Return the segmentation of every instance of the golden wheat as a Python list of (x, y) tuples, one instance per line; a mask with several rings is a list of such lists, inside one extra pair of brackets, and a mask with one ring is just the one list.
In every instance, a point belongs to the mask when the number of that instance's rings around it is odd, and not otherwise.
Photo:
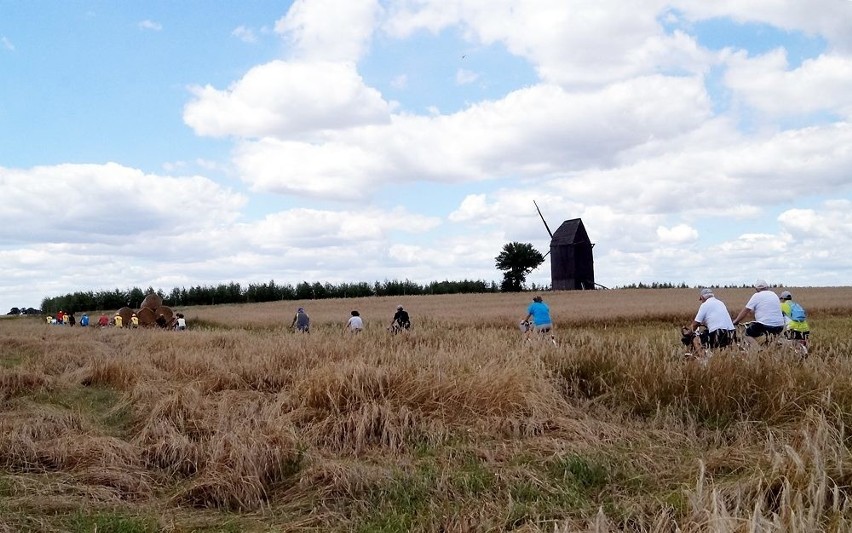
[[(677, 326), (690, 321), (698, 305), (696, 291), (683, 289), (546, 293), (555, 318), (558, 345), (523, 341), (517, 328), (531, 296), (514, 294), (352, 299), (186, 308), (189, 331), (68, 328), (26, 318), (0, 320), (0, 518), (0, 529), (64, 530), (73, 513), (111, 512), (153, 517), (161, 530), (189, 530), (225, 520), (245, 529), (606, 531), (780, 531), (847, 530), (851, 524), (852, 457), (846, 429), (852, 420), (850, 289), (798, 288), (795, 296), (807, 307), (813, 328), (811, 356), (803, 362), (775, 349), (747, 355), (728, 350), (702, 364), (682, 359)], [(393, 336), (386, 329), (398, 302), (411, 312), (413, 331)], [(295, 334), (288, 327), (297, 306), (305, 307), (313, 320), (311, 334)], [(748, 299), (748, 289), (717, 289), (733, 314)], [(347, 334), (343, 325), (352, 309), (359, 309), (367, 327), (360, 335)], [(209, 508), (231, 513), (211, 517)]]

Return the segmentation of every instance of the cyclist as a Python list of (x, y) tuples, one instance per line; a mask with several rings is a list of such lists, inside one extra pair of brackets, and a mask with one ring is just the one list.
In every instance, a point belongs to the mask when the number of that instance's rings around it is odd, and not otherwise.
[(390, 326), (389, 329), (394, 332), (410, 329), (411, 325), (410, 318), (408, 312), (404, 309), (402, 305), (398, 305)]
[(528, 336), (531, 331), (544, 335), (550, 333), (550, 338), (552, 343), (556, 344), (555, 336), (552, 331), (553, 327), (549, 307), (543, 301), (542, 296), (535, 296), (532, 303), (527, 308), (528, 313), (522, 323), (529, 322), (532, 318), (532, 328), (528, 330)]
[(810, 328), (806, 318), (803, 320), (796, 320), (793, 316), (792, 312), (794, 301), (791, 293), (785, 290), (780, 294), (781, 308), (786, 324), (785, 335), (788, 339), (797, 340), (808, 340)]
[(754, 313), (754, 320), (747, 327), (745, 333), (747, 341), (752, 342), (758, 337), (769, 334), (779, 334), (783, 331), (785, 323), (779, 297), (769, 289), (768, 283), (762, 279), (758, 279), (754, 285), (755, 292), (733, 321), (733, 325), (738, 325), (749, 313)]
[[(699, 294), (699, 301), (702, 302), (692, 324), (683, 328), (683, 332), (686, 337), (691, 337), (692, 345), (695, 353), (699, 353), (702, 347), (717, 349), (725, 347), (732, 343), (735, 328), (724, 302), (716, 298), (711, 288), (703, 288)], [(699, 334), (695, 334), (696, 328), (702, 324), (706, 326), (706, 330)]]
[(295, 331), (305, 333), (309, 333), (310, 325), (310, 319), (308, 315), (303, 307), (299, 307), (296, 312), (294, 316), (292, 321), (291, 326)]

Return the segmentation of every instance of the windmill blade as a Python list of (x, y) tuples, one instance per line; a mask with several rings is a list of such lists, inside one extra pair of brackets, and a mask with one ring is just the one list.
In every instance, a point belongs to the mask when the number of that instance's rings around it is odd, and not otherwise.
[(534, 204), (541, 219), (547, 231), (551, 238), (552, 239), (553, 238), (553, 234), (550, 229), (543, 216), (537, 204), (534, 199)]

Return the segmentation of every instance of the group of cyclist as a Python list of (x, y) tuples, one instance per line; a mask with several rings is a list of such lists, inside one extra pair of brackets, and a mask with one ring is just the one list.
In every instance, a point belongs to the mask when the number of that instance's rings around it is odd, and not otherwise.
[[(397, 333), (409, 330), (411, 327), (411, 321), (408, 312), (404, 309), (402, 305), (398, 305), (388, 330), (393, 333)], [(298, 332), (305, 333), (310, 333), (310, 318), (303, 307), (299, 307), (294, 316), (291, 324), (291, 328)], [(364, 323), (358, 310), (352, 310), (350, 316), (344, 327), (348, 332), (356, 334), (361, 333), (364, 327)]]
[(682, 329), (684, 344), (691, 347), (697, 354), (703, 349), (712, 349), (723, 348), (734, 343), (736, 327), (747, 318), (753, 315), (753, 321), (746, 323), (744, 341), (752, 346), (760, 337), (777, 336), (783, 333), (787, 339), (796, 340), (806, 343), (809, 337), (810, 329), (801, 306), (794, 302), (791, 292), (784, 290), (779, 296), (770, 290), (768, 283), (762, 279), (758, 279), (753, 285), (755, 292), (733, 320), (724, 303), (715, 296), (711, 288), (700, 289), (699, 298), (701, 304), (692, 323)]

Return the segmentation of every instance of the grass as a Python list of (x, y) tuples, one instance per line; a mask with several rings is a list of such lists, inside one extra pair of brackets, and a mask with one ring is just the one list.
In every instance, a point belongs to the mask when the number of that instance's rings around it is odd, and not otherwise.
[(68, 531), (73, 532), (86, 533), (95, 531), (100, 532), (123, 533), (155, 533), (162, 530), (156, 519), (148, 517), (141, 517), (118, 512), (101, 511), (92, 513), (79, 512), (70, 516), (64, 521)]
[[(521, 342), (516, 324), (524, 314), (530, 296), (508, 294), (331, 300), (180, 309), (191, 324), (187, 332), (53, 327), (33, 318), (0, 321), (0, 531), (488, 531), (511, 530), (536, 531), (838, 531), (852, 529), (852, 436), (852, 413), (850, 289), (796, 289), (813, 327), (811, 356), (802, 363), (773, 352), (750, 356), (719, 352), (705, 366), (681, 359), (677, 326), (691, 320), (697, 306), (695, 291), (677, 289), (546, 294), (556, 320), (559, 345)], [(411, 312), (415, 328), (410, 334), (390, 336), (385, 329), (398, 302)], [(311, 335), (296, 335), (285, 327), (296, 306), (305, 306), (313, 320)], [(343, 326), (351, 310), (358, 308), (368, 327), (357, 338), (346, 334)], [(732, 311), (748, 298), (748, 290), (717, 290)]]

